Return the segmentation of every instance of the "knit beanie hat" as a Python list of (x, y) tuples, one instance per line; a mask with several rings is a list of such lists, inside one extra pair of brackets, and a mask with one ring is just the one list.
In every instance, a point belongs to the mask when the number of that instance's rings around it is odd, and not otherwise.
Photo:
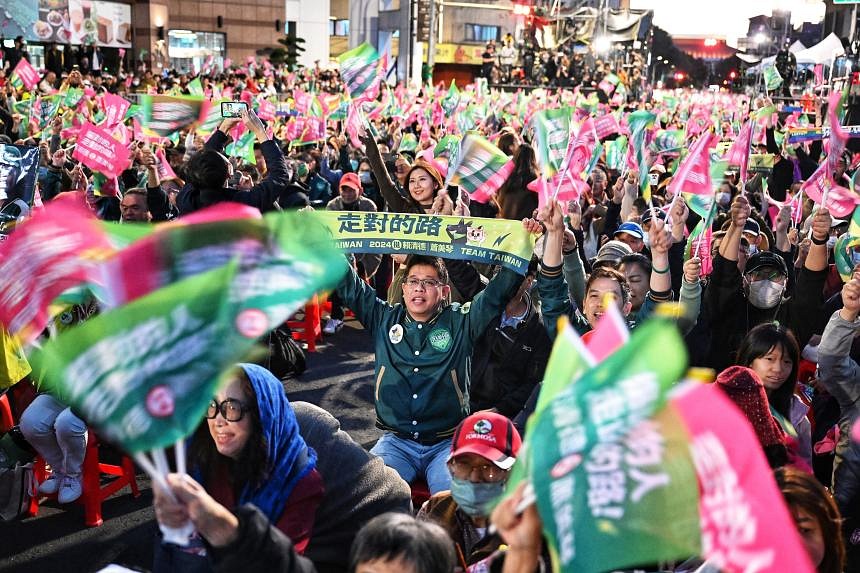
[(754, 429), (762, 447), (784, 444), (783, 432), (771, 413), (765, 389), (761, 381), (755, 372), (749, 368), (738, 366), (731, 366), (720, 373), (714, 382), (744, 414), (750, 422)]

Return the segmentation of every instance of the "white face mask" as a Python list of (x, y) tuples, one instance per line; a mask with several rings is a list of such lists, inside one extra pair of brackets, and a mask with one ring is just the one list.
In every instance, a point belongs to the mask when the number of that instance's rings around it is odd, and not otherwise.
[(826, 245), (828, 250), (832, 250), (836, 244), (837, 238), (838, 237), (832, 236), (828, 238), (827, 243)]
[(731, 198), (731, 193), (723, 192), (719, 192), (716, 196), (717, 203), (721, 206), (726, 207), (730, 204)]
[(786, 285), (769, 280), (761, 280), (749, 283), (749, 289), (748, 300), (754, 307), (765, 310), (774, 308), (781, 301)]
[(650, 249), (650, 237), (649, 233), (644, 233), (643, 238), (644, 246)]
[(758, 251), (758, 249), (756, 245), (752, 244), (750, 244), (748, 252), (748, 255), (751, 256), (757, 253)]

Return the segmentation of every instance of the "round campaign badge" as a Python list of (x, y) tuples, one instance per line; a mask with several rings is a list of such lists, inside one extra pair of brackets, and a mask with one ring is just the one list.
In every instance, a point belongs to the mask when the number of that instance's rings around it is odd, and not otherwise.
[(145, 402), (145, 408), (150, 415), (157, 418), (163, 418), (172, 415), (175, 407), (175, 403), (173, 391), (167, 386), (163, 385), (153, 387), (148, 393)]
[(248, 338), (258, 338), (264, 334), (268, 328), (268, 319), (266, 315), (262, 310), (256, 309), (246, 309), (239, 313), (236, 319), (236, 328), (242, 335)]
[(392, 344), (397, 344), (402, 341), (403, 335), (403, 327), (399, 324), (394, 324), (390, 329), (388, 334), (390, 340)]
[(431, 346), (438, 351), (443, 352), (447, 351), (451, 344), (452, 340), (451, 336), (448, 330), (441, 328), (432, 331), (428, 336)]

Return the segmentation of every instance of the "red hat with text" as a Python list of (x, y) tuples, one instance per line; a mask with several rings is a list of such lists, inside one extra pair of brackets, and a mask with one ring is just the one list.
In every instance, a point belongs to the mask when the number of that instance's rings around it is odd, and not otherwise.
[(457, 456), (469, 453), (478, 455), (491, 461), (500, 468), (506, 470), (510, 469), (516, 460), (516, 456), (522, 444), (521, 436), (512, 422), (501, 414), (485, 411), (481, 411), (473, 414), (464, 419), (457, 428), (452, 439), (452, 447), (449, 460)]

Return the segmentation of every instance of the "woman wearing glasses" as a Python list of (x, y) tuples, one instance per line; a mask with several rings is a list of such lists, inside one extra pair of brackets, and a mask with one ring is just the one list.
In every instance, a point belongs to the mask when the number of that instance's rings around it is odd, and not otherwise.
[(324, 490), (322, 477), (316, 469), (317, 455), (300, 434), (295, 415), (282, 386), (268, 371), (258, 365), (242, 364), (231, 382), (216, 393), (206, 413), (206, 423), (201, 425), (193, 436), (189, 453), (190, 472), (216, 501), (229, 509), (250, 502), (262, 511), (274, 525), (292, 540), (298, 553), (302, 553), (309, 543), (317, 509), (322, 499)]

